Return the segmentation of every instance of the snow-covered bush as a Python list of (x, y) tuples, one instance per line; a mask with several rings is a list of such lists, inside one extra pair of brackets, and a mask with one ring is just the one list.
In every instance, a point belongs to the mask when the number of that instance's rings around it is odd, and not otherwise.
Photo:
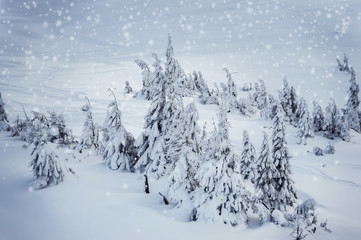
[(313, 153), (317, 156), (323, 156), (323, 150), (319, 147), (315, 146), (313, 149)]
[(17, 118), (13, 123), (11, 127), (10, 134), (10, 136), (14, 137), (18, 136), (23, 140), (25, 140), (27, 131), (28, 123), (29, 122), (28, 120), (24, 120), (17, 116)]
[(43, 188), (47, 187), (51, 185), (56, 185), (64, 181), (64, 173), (66, 169), (62, 164), (57, 154), (50, 148), (46, 142), (39, 142), (32, 151), (31, 156), (31, 160), (30, 165), (33, 170), (33, 175), (36, 180), (36, 184), (38, 188)]
[(326, 147), (324, 151), (326, 154), (334, 154), (335, 152), (334, 144), (330, 141)]
[(4, 107), (5, 103), (4, 103), (1, 95), (1, 91), (0, 93), (0, 131), (9, 131), (10, 129), (9, 120), (8, 122), (7, 114)]

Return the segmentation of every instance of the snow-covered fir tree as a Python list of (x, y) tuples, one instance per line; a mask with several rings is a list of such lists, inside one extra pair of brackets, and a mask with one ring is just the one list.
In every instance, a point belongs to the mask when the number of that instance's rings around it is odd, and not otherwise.
[(57, 143), (61, 145), (65, 145), (68, 146), (74, 142), (74, 137), (73, 137), (71, 129), (67, 128), (63, 114), (53, 111), (49, 113), (49, 118), (48, 123), (49, 121), (48, 141), (53, 143)]
[(312, 127), (314, 132), (316, 132), (323, 131), (325, 118), (323, 111), (321, 107), (317, 101), (313, 101), (313, 105), (312, 122)]
[(285, 113), (286, 118), (291, 124), (296, 125), (297, 123), (297, 118), (296, 114), (297, 108), (297, 97), (296, 92), (293, 86), (289, 86), (289, 83), (286, 77), (284, 79), (283, 88), (279, 95), (279, 99)]
[(337, 124), (336, 122), (337, 128), (337, 135), (344, 141), (349, 142), (350, 140), (350, 128), (348, 119), (347, 115), (343, 114), (339, 114), (337, 118)]
[(33, 117), (31, 120), (27, 122), (27, 128), (26, 126), (27, 133), (24, 135), (25, 139), (24, 139), (27, 143), (36, 145), (39, 144), (40, 140), (47, 141), (48, 141), (49, 129), (49, 122), (45, 115), (39, 112), (32, 111), (32, 115), (33, 113)]
[(276, 202), (278, 197), (278, 193), (276, 189), (278, 188), (277, 178), (279, 177), (279, 173), (274, 162), (273, 158), (271, 158), (270, 153), (268, 139), (268, 135), (264, 132), (262, 144), (260, 152), (257, 161), (255, 172), (255, 179), (254, 183), (255, 189), (258, 195), (258, 199), (270, 210), (276, 206)]
[(86, 96), (86, 101), (85, 105), (82, 106), (81, 110), (84, 114), (86, 118), (84, 124), (80, 141), (76, 149), (80, 152), (84, 151), (82, 150), (84, 149), (89, 149), (93, 146), (96, 150), (98, 147), (99, 141), (99, 127), (95, 124), (93, 120), (92, 109), (89, 99)]
[(250, 141), (248, 132), (245, 129), (243, 132), (243, 149), (241, 155), (241, 174), (244, 179), (250, 179), (254, 180), (254, 171), (256, 160), (256, 152), (254, 146)]
[(170, 188), (169, 189), (169, 196), (172, 201), (178, 202), (179, 205), (186, 201), (189, 201), (191, 197), (190, 194), (192, 192), (198, 187), (198, 183), (195, 178), (195, 175), (199, 167), (200, 163), (200, 130), (197, 124), (198, 118), (199, 120), (198, 112), (194, 103), (191, 103), (186, 106), (185, 111), (185, 127), (183, 135), (181, 150), (179, 154), (179, 158), (176, 163), (174, 169), (171, 173), (169, 177)]
[(10, 134), (10, 136), (14, 137), (19, 136), (21, 140), (25, 140), (25, 136), (27, 131), (28, 121), (29, 120), (24, 120), (19, 117), (19, 114), (16, 119), (13, 123), (11, 127)]
[(227, 111), (229, 112), (234, 109), (238, 108), (238, 104), (237, 100), (238, 94), (236, 85), (232, 77), (232, 73), (226, 68), (222, 69), (225, 71), (227, 79), (226, 93), (226, 97), (224, 100), (224, 104)]
[(121, 169), (122, 170), (131, 171), (131, 167), (132, 167), (136, 160), (136, 156), (137, 152), (134, 146), (134, 137), (128, 132), (125, 129), (121, 122), (121, 113), (118, 107), (117, 101), (115, 96), (112, 91), (114, 99), (110, 104), (109, 103), (107, 116), (104, 123), (104, 128), (109, 130), (106, 132), (109, 133), (108, 140), (104, 142), (104, 150), (102, 153), (105, 163), (110, 169), (115, 170)]
[(36, 184), (38, 188), (43, 188), (47, 187), (51, 185), (56, 185), (63, 181), (64, 177), (64, 173), (66, 169), (63, 167), (58, 157), (55, 152), (51, 150), (46, 142), (42, 140), (36, 145), (31, 154), (31, 160), (30, 165), (33, 171), (33, 175), (36, 180)]
[(326, 111), (324, 125), (325, 136), (330, 139), (333, 139), (340, 136), (340, 129), (341, 125), (340, 112), (333, 98), (331, 101), (326, 108)]
[(217, 104), (217, 102), (215, 98), (212, 95), (209, 89), (207, 84), (203, 78), (202, 74), (199, 72), (194, 71), (193, 74), (193, 80), (197, 89), (200, 93), (201, 94), (200, 97), (202, 103), (205, 104)]
[(299, 121), (298, 126), (298, 131), (297, 135), (299, 142), (298, 140), (298, 144), (302, 144), (300, 143), (306, 144), (306, 138), (312, 137), (314, 136), (313, 132), (312, 123), (312, 119), (310, 115), (308, 110), (308, 106), (306, 102), (302, 97), (300, 100), (300, 104), (298, 108)]
[(268, 97), (268, 103), (266, 107), (261, 111), (261, 116), (265, 118), (267, 120), (272, 120), (276, 114), (277, 106), (279, 102), (272, 94), (269, 94)]
[(118, 105), (116, 97), (114, 93), (111, 89), (108, 89), (113, 98), (113, 99), (109, 104), (107, 110), (107, 114), (104, 121), (101, 131), (102, 137), (101, 136), (101, 141), (99, 141), (99, 152), (102, 154), (107, 146), (109, 141), (113, 138), (118, 128), (121, 124), (121, 112)]
[(359, 117), (361, 113), (359, 109), (360, 101), (358, 96), (359, 92), (359, 84), (356, 83), (356, 74), (354, 70), (348, 63), (348, 59), (346, 55), (344, 55), (344, 59), (342, 64), (341, 61), (337, 59), (338, 65), (338, 67), (340, 71), (348, 73), (350, 76), (350, 86), (348, 92), (349, 95), (348, 100), (346, 105), (345, 114), (347, 118), (350, 128), (354, 130), (359, 133), (361, 132), (361, 122)]
[(261, 79), (259, 79), (259, 84), (257, 83), (255, 83), (255, 92), (253, 96), (256, 105), (259, 110), (262, 110), (267, 107), (268, 103), (268, 96), (265, 84), (263, 80)]
[(147, 100), (151, 100), (152, 96), (152, 91), (151, 82), (152, 74), (146, 62), (145, 62), (141, 60), (135, 60), (135, 63), (141, 68), (143, 77), (142, 82), (142, 86), (143, 86), (139, 94), (139, 95), (144, 96), (145, 99)]
[(10, 129), (9, 120), (8, 122), (7, 114), (4, 107), (5, 104), (2, 98), (1, 93), (0, 91), (0, 132), (1, 130), (5, 131), (9, 131)]
[(219, 117), (218, 130), (214, 131), (210, 139), (206, 153), (203, 157), (203, 161), (196, 175), (200, 185), (194, 200), (196, 208), (195, 207), (193, 219), (198, 221), (213, 222), (220, 222), (234, 226), (240, 224), (246, 223), (248, 219), (246, 213), (249, 207), (250, 194), (245, 190), (243, 181), (239, 171), (240, 167), (240, 159), (235, 153), (229, 139), (229, 124), (227, 121), (226, 112), (221, 103)]
[(164, 139), (164, 127), (163, 123), (164, 119), (164, 107), (166, 103), (165, 86), (165, 76), (159, 60), (156, 54), (153, 54), (154, 60), (155, 58), (153, 65), (155, 69), (152, 79), (153, 86), (152, 93), (152, 102), (145, 118), (144, 130), (137, 140), (135, 144), (138, 150), (138, 160), (134, 166), (135, 170), (141, 172), (145, 172), (149, 174), (154, 174), (155, 169), (159, 166), (158, 163), (161, 162), (166, 162), (165, 158)]
[(125, 86), (124, 91), (127, 95), (128, 94), (133, 92), (132, 86), (131, 88), (129, 81), (125, 81)]
[(293, 185), (293, 181), (290, 176), (292, 172), (291, 171), (290, 162), (289, 164), (290, 155), (287, 148), (286, 134), (286, 130), (284, 122), (284, 113), (280, 104), (277, 105), (276, 115), (273, 119), (272, 149), (272, 158), (278, 172), (276, 173), (275, 181), (277, 184), (275, 187), (276, 194), (277, 196), (275, 201), (271, 203), (271, 208), (275, 209), (282, 210), (286, 209), (286, 206), (293, 206), (297, 198), (295, 189)]

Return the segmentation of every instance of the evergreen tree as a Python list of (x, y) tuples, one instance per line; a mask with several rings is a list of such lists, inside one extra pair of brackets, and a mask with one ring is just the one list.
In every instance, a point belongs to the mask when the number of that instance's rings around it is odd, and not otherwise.
[(135, 60), (135, 63), (141, 68), (143, 77), (142, 81), (143, 85), (141, 92), (140, 90), (140, 95), (145, 97), (146, 100), (150, 100), (152, 99), (151, 82), (152, 74), (148, 67), (147, 63), (141, 60)]
[(31, 155), (32, 157), (30, 165), (33, 170), (33, 176), (35, 177), (37, 186), (39, 188), (43, 188), (47, 187), (51, 185), (56, 185), (61, 182), (63, 182), (65, 170), (60, 161), (57, 155), (50, 149), (45, 141), (40, 141), (33, 150)]
[(306, 102), (303, 98), (301, 98), (299, 107), (298, 108), (299, 117), (300, 117), (298, 125), (298, 135), (297, 135), (299, 140), (298, 144), (304, 143), (306, 146), (306, 138), (312, 137), (314, 136), (312, 128), (312, 120), (308, 110), (308, 106)]
[(180, 204), (191, 199), (190, 194), (198, 187), (198, 183), (195, 178), (195, 175), (199, 167), (200, 161), (200, 130), (197, 124), (198, 118), (198, 113), (194, 103), (186, 105), (185, 114), (185, 130), (183, 136), (181, 150), (179, 156), (179, 160), (176, 162), (175, 167), (169, 177), (169, 181), (170, 185), (169, 194), (170, 199)]
[(336, 122), (338, 132), (337, 133), (338, 136), (344, 141), (349, 142), (350, 140), (350, 129), (349, 122), (347, 116), (348, 115), (340, 114), (337, 118), (337, 124)]
[(232, 75), (230, 71), (226, 68), (222, 69), (225, 71), (227, 78), (227, 79), (226, 98), (224, 103), (227, 111), (228, 112), (236, 108), (238, 108), (237, 95), (238, 97), (237, 88), (233, 79), (232, 80)]
[(111, 89), (107, 89), (111, 94), (113, 96), (114, 100), (109, 103), (107, 111), (107, 114), (102, 127), (102, 138), (100, 143), (99, 150), (101, 154), (103, 153), (108, 143), (114, 136), (115, 135), (118, 128), (121, 124), (121, 112), (119, 109), (116, 97), (114, 93)]
[(286, 206), (293, 206), (297, 198), (295, 189), (293, 185), (293, 180), (290, 178), (291, 172), (292, 174), (289, 162), (290, 156), (288, 152), (287, 146), (285, 129), (284, 120), (284, 114), (280, 105), (278, 105), (277, 108), (276, 115), (273, 120), (272, 148), (272, 158), (278, 172), (276, 173), (275, 182), (277, 182), (275, 189), (277, 196), (275, 201), (271, 203), (271, 208), (281, 210), (286, 208)]
[(74, 137), (73, 137), (71, 129), (67, 129), (65, 121), (63, 116), (60, 112), (59, 114), (53, 111), (49, 113), (49, 122), (48, 141), (50, 142), (68, 146), (74, 142)]
[(314, 132), (323, 131), (324, 124), (325, 118), (323, 111), (321, 107), (318, 103), (317, 101), (313, 101), (313, 120), (312, 124), (313, 130)]
[(339, 129), (338, 128), (339, 125), (338, 120), (340, 113), (333, 99), (331, 99), (331, 101), (326, 108), (326, 112), (324, 124), (324, 129), (326, 137), (330, 139), (334, 139), (333, 138), (338, 136)]
[(261, 79), (259, 79), (259, 84), (257, 83), (255, 83), (255, 95), (254, 99), (257, 106), (259, 110), (262, 110), (267, 107), (268, 103), (268, 97), (267, 92), (264, 81)]
[(263, 116), (267, 121), (268, 119), (272, 120), (276, 114), (277, 106), (279, 102), (278, 101), (273, 95), (269, 94), (268, 97), (268, 103), (266, 107), (261, 111), (261, 116)]
[(0, 132), (1, 130), (5, 131), (9, 131), (10, 129), (9, 120), (8, 122), (7, 114), (4, 107), (5, 103), (4, 103), (1, 95), (1, 91), (0, 93)]
[(339, 70), (347, 73), (351, 76), (350, 81), (350, 86), (348, 91), (349, 97), (346, 106), (345, 112), (350, 128), (354, 130), (359, 133), (361, 132), (361, 125), (360, 127), (361, 122), (359, 117), (360, 113), (359, 109), (360, 101), (358, 97), (359, 91), (359, 86), (356, 82), (356, 74), (353, 68), (349, 66), (348, 61), (348, 59), (346, 55), (344, 55), (344, 59), (342, 64), (337, 58), (338, 66)]
[(258, 199), (269, 209), (277, 205), (276, 202), (277, 202), (278, 194), (276, 190), (278, 187), (277, 178), (279, 177), (278, 173), (279, 174), (274, 161), (270, 156), (268, 137), (266, 133), (264, 132), (263, 140), (260, 153), (258, 157), (256, 166), (255, 175), (255, 179), (254, 183), (255, 189), (258, 194)]
[(214, 97), (212, 93), (209, 89), (207, 84), (204, 80), (201, 72), (193, 72), (193, 75), (194, 83), (197, 89), (200, 93), (201, 94), (200, 98), (202, 103), (205, 104), (218, 104), (218, 101), (216, 97)]
[(125, 129), (121, 122), (121, 113), (118, 107), (117, 101), (115, 96), (112, 91), (114, 99), (109, 105), (106, 119), (104, 123), (104, 128), (108, 129), (109, 137), (108, 141), (105, 142), (104, 147), (103, 156), (105, 163), (110, 169), (114, 170), (118, 170), (118, 169), (130, 171), (132, 167), (136, 160), (136, 150), (134, 146), (134, 137), (128, 132)]
[(195, 200), (195, 207), (193, 219), (208, 222), (220, 222), (234, 226), (239, 224), (246, 223), (247, 219), (246, 213), (249, 207), (249, 203), (250, 195), (245, 189), (239, 170), (240, 167), (239, 158), (234, 152), (229, 140), (229, 136), (228, 131), (229, 123), (227, 122), (226, 111), (221, 104), (219, 117), (218, 130), (215, 130), (209, 142), (207, 151), (204, 156), (204, 159), (196, 175), (200, 185)]
[(83, 149), (89, 149), (93, 146), (96, 150), (98, 147), (99, 129), (95, 124), (93, 120), (92, 112), (90, 102), (88, 98), (86, 97), (87, 102), (83, 106), (81, 109), (85, 115), (86, 119), (84, 123), (82, 134), (80, 141), (80, 142), (77, 147), (77, 148), (81, 153)]
[(250, 179), (254, 180), (254, 171), (256, 160), (256, 153), (255, 149), (253, 145), (250, 141), (248, 133), (245, 129), (243, 135), (243, 148), (241, 156), (242, 161), (241, 162), (241, 175), (242, 175), (244, 179)]
[(133, 90), (129, 83), (129, 81), (125, 81), (125, 86), (124, 90), (126, 94), (128, 94), (132, 92), (133, 92)]
[[(138, 160), (134, 166), (135, 170), (149, 174), (153, 174), (156, 170), (160, 162), (165, 163), (164, 134), (164, 107), (166, 103), (165, 86), (165, 78), (164, 73), (160, 65), (160, 62), (156, 54), (152, 54), (155, 59), (153, 66), (156, 67), (152, 77), (153, 88), (152, 91), (152, 102), (145, 119), (144, 131), (137, 140), (135, 144), (138, 150)], [(155, 173), (156, 177), (160, 174)]]
[(285, 76), (282, 92), (280, 92), (280, 97), (279, 95), (280, 102), (283, 108), (286, 117), (292, 125), (298, 124), (297, 123), (297, 118), (296, 114), (297, 108), (297, 97), (296, 92), (292, 85), (290, 87), (287, 79)]
[(33, 113), (33, 117), (29, 122), (28, 120), (26, 129), (27, 131), (25, 135), (24, 133), (24, 139), (27, 143), (37, 145), (41, 140), (44, 141), (48, 141), (49, 129), (49, 122), (45, 115), (39, 112), (32, 111), (32, 115)]

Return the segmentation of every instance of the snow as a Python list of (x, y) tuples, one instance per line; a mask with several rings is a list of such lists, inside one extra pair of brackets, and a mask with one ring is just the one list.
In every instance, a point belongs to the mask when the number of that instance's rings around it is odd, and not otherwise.
[[(62, 112), (67, 125), (79, 140), (85, 119), (80, 110), (87, 95), (92, 106), (94, 122), (100, 125), (104, 122), (108, 105), (113, 99), (107, 92), (108, 87), (115, 92), (122, 115), (122, 125), (136, 138), (142, 133), (146, 114), (151, 103), (123, 92), (127, 80), (135, 93), (142, 88), (142, 74), (134, 59), (143, 59), (150, 66), (153, 61), (151, 53), (155, 52), (164, 64), (168, 33), (172, 34), (175, 57), (188, 73), (200, 70), (211, 91), (214, 87), (213, 82), (226, 82), (224, 67), (232, 70), (232, 78), (238, 87), (263, 79), (269, 92), (277, 96), (286, 75), (290, 85), (294, 86), (298, 96), (304, 98), (310, 107), (313, 100), (318, 100), (324, 111), (332, 96), (340, 110), (347, 102), (349, 77), (337, 70), (336, 56), (341, 60), (346, 52), (360, 84), (361, 68), (361, 4), (359, 0), (300, 1), (237, 1), (233, 0), (191, 1), (95, 1), (91, 0), (73, 1), (21, 1), (1, 0), (0, 8), (0, 89), (9, 121), (13, 122), (19, 116), (24, 119), (22, 104), (28, 114), (32, 111), (39, 111), (45, 114), (49, 111)], [(290, 239), (290, 230), (267, 222), (261, 226), (239, 227), (188, 221), (188, 215), (173, 205), (165, 206), (158, 192), (167, 193), (167, 179), (150, 179), (151, 195), (144, 194), (144, 179), (142, 175), (109, 170), (95, 152), (80, 154), (73, 152), (75, 158), (68, 157), (67, 165), (77, 174), (66, 177), (64, 183), (37, 191), (29, 164), (31, 148), (25, 148), (19, 138), (10, 138), (7, 133), (0, 132), (0, 227), (1, 239), (82, 239), (224, 239)], [(327, 220), (332, 233), (320, 232), (309, 238), (320, 239), (358, 239), (361, 233), (359, 201), (361, 197), (361, 172), (360, 153), (361, 135), (351, 130), (350, 143), (339, 139), (332, 140), (336, 153), (316, 157), (312, 152), (315, 146), (325, 149), (330, 141), (317, 132), (315, 138), (307, 138), (307, 145), (298, 145), (297, 129), (287, 124), (287, 140), (294, 185), (301, 200), (315, 199), (319, 221)], [(230, 123), (230, 141), (239, 154), (242, 150), (242, 131), (247, 130), (258, 153), (261, 146), (263, 131), (272, 134), (271, 123), (260, 118), (258, 112), (247, 118), (234, 111), (227, 116)], [(212, 131), (218, 108), (214, 105), (202, 105), (198, 99), (186, 98), (185, 103), (194, 101), (199, 113), (199, 127), (207, 121), (207, 132)], [(240, 97), (247, 97), (247, 92), (239, 91)]]

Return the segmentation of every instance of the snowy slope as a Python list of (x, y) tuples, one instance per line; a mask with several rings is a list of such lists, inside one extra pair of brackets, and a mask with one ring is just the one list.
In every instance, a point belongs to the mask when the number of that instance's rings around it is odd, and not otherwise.
[[(141, 88), (141, 74), (133, 59), (140, 58), (150, 62), (152, 52), (156, 52), (163, 59), (167, 42), (167, 33), (171, 33), (174, 40), (175, 56), (187, 71), (200, 70), (211, 88), (214, 82), (225, 81), (224, 66), (238, 73), (233, 76), (240, 88), (245, 82), (255, 82), (261, 77), (272, 94), (277, 92), (285, 75), (301, 96), (310, 101), (318, 99), (324, 108), (332, 96), (341, 107), (345, 104), (349, 78), (337, 71), (335, 58), (347, 53), (357, 75), (361, 77), (361, 4), (359, 0), (299, 1), (160, 1), (90, 1), (20, 1), (0, 0), (0, 88), (11, 121), (22, 114), (21, 103), (28, 112), (55, 110), (63, 113), (68, 124), (76, 135), (80, 135), (84, 117), (79, 110), (88, 95), (95, 110), (95, 120), (102, 125), (110, 98), (106, 88), (115, 88), (122, 113), (124, 126), (136, 137), (141, 133), (145, 114), (150, 103), (121, 93), (127, 79), (136, 90)], [(147, 196), (143, 192), (143, 179), (138, 175), (111, 171), (104, 166), (99, 156), (84, 157), (69, 162), (77, 174), (58, 186), (39, 191), (33, 190), (32, 176), (28, 168), (30, 149), (23, 149), (20, 141), (0, 133), (0, 239), (38, 239), (41, 233), (54, 239), (116, 239), (123, 237), (133, 239), (217, 239), (226, 237), (230, 239), (289, 239), (290, 230), (280, 228), (272, 224), (250, 229), (186, 222), (184, 214), (163, 205), (157, 192)], [(327, 219), (333, 234), (324, 233), (314, 236), (315, 239), (357, 239), (361, 232), (359, 201), (361, 197), (361, 165), (359, 161), (361, 136), (353, 131), (350, 144), (335, 139), (336, 154), (319, 157), (310, 154), (314, 146), (325, 147), (329, 140), (319, 136), (309, 141), (307, 146), (296, 145), (296, 129), (288, 126), (288, 140), (295, 183), (301, 199), (315, 198), (320, 220)], [(263, 132), (271, 124), (255, 116), (249, 119), (233, 113), (228, 116), (232, 126), (231, 139), (237, 150), (241, 151), (242, 129), (249, 130), (251, 140), (259, 151)], [(218, 108), (196, 102), (200, 115), (200, 126), (206, 121), (209, 131)]]

